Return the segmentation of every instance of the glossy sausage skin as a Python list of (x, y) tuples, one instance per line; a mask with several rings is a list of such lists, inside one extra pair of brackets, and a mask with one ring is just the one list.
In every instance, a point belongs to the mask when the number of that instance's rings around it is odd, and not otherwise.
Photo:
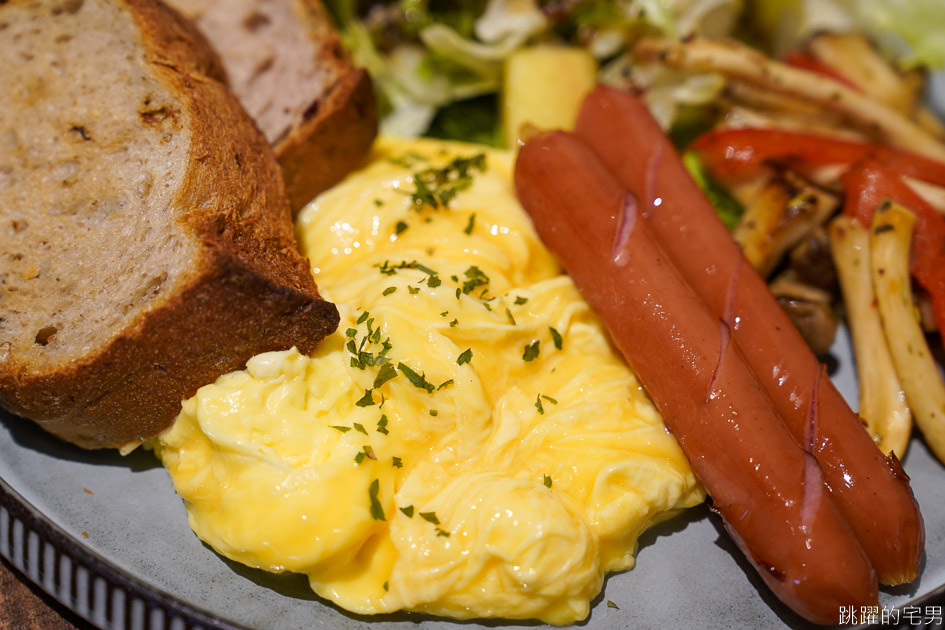
[(924, 525), (907, 477), (898, 462), (882, 454), (844, 399), (827, 377), (819, 380), (815, 396), (813, 386), (822, 367), (759, 276), (746, 260), (708, 201), (686, 170), (668, 139), (636, 96), (611, 88), (597, 87), (585, 101), (577, 123), (577, 133), (603, 161), (623, 186), (639, 195), (646, 220), (658, 240), (714, 316), (728, 319), (734, 340), (796, 440), (803, 442), (809, 438), (812, 399), (816, 401), (816, 424), (811, 450), (823, 468), (828, 488), (874, 566), (882, 583), (892, 585), (910, 582), (917, 577), (924, 546)]
[(727, 344), (726, 326), (712, 316), (650, 234), (647, 224), (634, 212), (632, 200), (587, 146), (571, 134), (557, 132), (532, 139), (520, 151), (514, 176), (520, 199), (545, 244), (553, 251), (605, 325), (661, 411), (733, 537), (774, 593), (803, 617), (819, 623), (837, 623), (841, 606), (863, 606), (877, 601), (876, 573), (824, 487), (820, 466), (791, 437), (733, 344)]

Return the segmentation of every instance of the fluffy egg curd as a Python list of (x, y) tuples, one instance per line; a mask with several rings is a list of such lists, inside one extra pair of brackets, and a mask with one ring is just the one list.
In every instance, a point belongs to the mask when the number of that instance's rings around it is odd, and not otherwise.
[(493, 617), (565, 624), (585, 618), (607, 572), (632, 568), (638, 538), (647, 527), (705, 498), (684, 456), (635, 377), (613, 349), (601, 324), (537, 237), (512, 188), (513, 154), (459, 143), (381, 139), (370, 165), (313, 201), (297, 219), (297, 234), (323, 294), (339, 306), (342, 325), (310, 358), (294, 350), (261, 354), (184, 402), (178, 421), (153, 444), (188, 509), (189, 523), (200, 538), (226, 557), (267, 571), (306, 573), (314, 592), (352, 612), (367, 614), (406, 610), (460, 618)]

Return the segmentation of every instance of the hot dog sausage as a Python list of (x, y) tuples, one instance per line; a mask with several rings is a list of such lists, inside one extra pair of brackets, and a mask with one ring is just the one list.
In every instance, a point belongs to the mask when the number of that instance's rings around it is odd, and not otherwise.
[(557, 132), (532, 139), (521, 149), (514, 176), (520, 200), (532, 218), (543, 241), (550, 247), (607, 327), (613, 339), (648, 390), (712, 498), (714, 509), (772, 591), (785, 603), (812, 622), (837, 623), (841, 606), (861, 606), (877, 600), (876, 573), (825, 488), (819, 464), (789, 434), (734, 345), (729, 343), (727, 325), (712, 316), (650, 234), (649, 228), (635, 210), (632, 196), (628, 196), (589, 148), (571, 134)]
[(809, 433), (812, 399), (818, 403), (811, 450), (822, 466), (828, 487), (884, 584), (902, 584), (916, 578), (924, 545), (924, 525), (907, 478), (896, 460), (882, 454), (830, 380), (822, 377), (815, 391), (812, 386), (823, 369), (755, 270), (749, 265), (701, 191), (689, 175), (668, 139), (639, 100), (629, 93), (598, 86), (586, 100), (577, 121), (577, 134), (596, 152), (622, 185), (639, 195), (646, 220), (653, 233), (714, 316), (724, 318), (732, 328), (734, 340), (796, 440), (805, 441)]

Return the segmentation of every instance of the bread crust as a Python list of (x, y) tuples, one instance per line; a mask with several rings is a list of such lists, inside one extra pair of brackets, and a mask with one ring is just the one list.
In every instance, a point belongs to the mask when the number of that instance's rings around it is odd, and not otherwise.
[(86, 448), (133, 446), (169, 427), (180, 410), (181, 401), (222, 374), (240, 368), (256, 353), (295, 347), (310, 353), (338, 324), (337, 308), (319, 297), (308, 263), (296, 250), (290, 211), (278, 164), (267, 142), (227, 88), (201, 72), (213, 69), (212, 54), (164, 5), (148, 0), (124, 0), (142, 34), (153, 73), (179, 96), (180, 107), (191, 115), (192, 134), (186, 179), (171, 205), (176, 219), (202, 246), (180, 289), (162, 303), (149, 304), (123, 330), (103, 331), (102, 343), (82, 358), (44, 370), (16, 361), (9, 342), (0, 344), (0, 407), (35, 421), (52, 434)]
[(377, 119), (375, 97), (370, 77), (363, 69), (353, 67), (317, 102), (309, 110), (310, 116), (287, 137), (276, 144), (275, 151), (283, 171), (286, 188), (294, 214), (320, 193), (336, 183), (364, 162), (377, 133)]
[[(230, 69), (231, 86), (250, 114), (260, 117), (258, 124), (269, 138), (283, 171), (292, 210), (295, 214), (317, 195), (339, 181), (366, 158), (378, 130), (375, 96), (368, 73), (354, 65), (321, 0), (260, 0), (255, 3), (235, 3), (230, 0), (167, 0), (194, 22), (221, 56), (224, 66)], [(279, 95), (268, 95), (275, 102), (256, 98), (263, 87), (255, 81), (261, 73), (275, 73), (278, 83), (285, 85), (300, 80), (286, 72), (285, 65), (273, 64), (273, 58), (309, 57), (316, 67), (321, 69), (319, 78), (311, 77), (308, 87), (314, 89), (314, 100), (303, 100), (298, 90), (286, 89)], [(290, 37), (285, 41), (278, 40), (279, 30), (266, 30), (275, 14), (291, 16), (293, 33), (309, 45), (295, 51)], [(291, 124), (274, 126), (269, 108), (275, 106), (291, 113)], [(247, 76), (246, 65), (255, 66), (253, 76)]]

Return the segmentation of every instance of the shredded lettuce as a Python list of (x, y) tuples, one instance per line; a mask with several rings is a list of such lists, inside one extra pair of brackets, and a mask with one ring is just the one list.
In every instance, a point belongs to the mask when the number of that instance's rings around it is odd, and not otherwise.
[(701, 159), (695, 151), (688, 151), (682, 155), (683, 162), (690, 174), (703, 191), (728, 229), (732, 232), (738, 224), (744, 211), (741, 205), (709, 176)]
[(905, 67), (924, 66), (934, 70), (945, 68), (945, 0), (768, 0), (751, 5), (752, 20), (770, 43), (773, 52), (779, 55), (802, 42), (806, 37), (821, 30), (860, 31), (870, 36), (887, 56)]
[[(716, 98), (723, 85), (722, 77), (704, 73), (683, 73), (658, 64), (634, 64), (627, 50), (639, 35), (650, 34), (679, 39), (694, 34), (717, 38), (731, 35), (747, 10), (752, 22), (774, 54), (782, 54), (818, 29), (865, 30), (889, 53), (908, 66), (945, 67), (945, 0), (657, 0), (475, 0), (460, 2), (444, 0), (388, 0), (369, 2), (354, 0), (326, 0), (357, 63), (370, 70), (379, 96), (382, 131), (403, 135), (420, 135), (427, 132), (443, 110), (437, 129), (465, 129), (465, 123), (454, 123), (464, 108), (452, 105), (501, 93), (505, 59), (515, 50), (539, 42), (557, 42), (586, 48), (599, 62), (601, 81), (615, 85), (643, 87), (648, 106), (663, 127), (670, 129), (683, 109), (702, 105)], [(478, 111), (483, 105), (476, 105), (468, 111)]]

